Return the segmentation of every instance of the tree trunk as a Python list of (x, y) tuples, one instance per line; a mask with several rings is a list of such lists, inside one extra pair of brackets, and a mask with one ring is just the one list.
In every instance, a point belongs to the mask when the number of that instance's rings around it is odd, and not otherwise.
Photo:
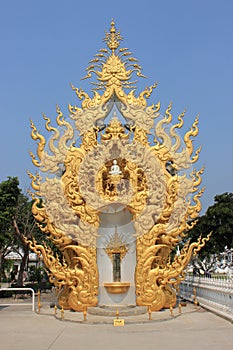
[(29, 249), (27, 245), (24, 249), (24, 254), (22, 258), (19, 271), (18, 275), (17, 284), (19, 286), (23, 286), (24, 273), (25, 269), (25, 268), (29, 254)]
[(6, 275), (5, 266), (6, 252), (5, 248), (4, 250), (0, 251), (0, 282), (7, 277)]
[(4, 269), (2, 268), (4, 265), (3, 260), (4, 262), (4, 257), (2, 253), (0, 251), (0, 283), (3, 277), (4, 271)]
[(23, 280), (25, 268), (27, 261), (29, 253), (29, 246), (25, 239), (24, 235), (21, 233), (18, 227), (17, 223), (16, 218), (13, 218), (13, 224), (15, 231), (16, 234), (19, 238), (21, 240), (23, 252), (23, 256), (21, 261), (19, 273), (18, 274), (17, 285), (22, 286), (23, 284)]

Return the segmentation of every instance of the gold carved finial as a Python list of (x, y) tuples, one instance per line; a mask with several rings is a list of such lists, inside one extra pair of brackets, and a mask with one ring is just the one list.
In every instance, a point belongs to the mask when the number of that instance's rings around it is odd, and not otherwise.
[(104, 40), (105, 42), (106, 40), (107, 45), (112, 52), (113, 53), (119, 46), (122, 39), (121, 35), (120, 37), (120, 32), (116, 32), (115, 23), (113, 19), (112, 18), (111, 24), (110, 33), (106, 33)]
[(114, 19), (112, 19), (111, 23), (111, 27), (110, 31), (111, 33), (115, 33), (116, 32)]

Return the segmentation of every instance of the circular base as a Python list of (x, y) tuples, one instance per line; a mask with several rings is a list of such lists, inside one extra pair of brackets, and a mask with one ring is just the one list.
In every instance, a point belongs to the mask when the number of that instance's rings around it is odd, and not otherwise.
[(113, 294), (122, 294), (127, 292), (130, 286), (130, 283), (128, 282), (112, 282), (110, 283), (104, 283), (104, 287), (106, 288), (108, 293)]

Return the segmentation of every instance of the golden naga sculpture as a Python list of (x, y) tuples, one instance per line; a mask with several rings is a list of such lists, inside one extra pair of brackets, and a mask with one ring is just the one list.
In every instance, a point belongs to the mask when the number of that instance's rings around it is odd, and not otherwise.
[[(37, 143), (37, 156), (31, 153), (32, 163), (41, 170), (35, 175), (29, 174), (33, 190), (33, 214), (41, 230), (60, 250), (63, 260), (53, 255), (51, 248), (37, 244), (35, 241), (30, 242), (31, 249), (43, 257), (50, 279), (59, 290), (58, 304), (63, 308), (81, 311), (84, 306), (98, 306), (99, 276), (101, 268), (98, 263), (97, 252), (100, 246), (103, 222), (113, 217), (127, 217), (133, 228), (130, 233), (122, 230), (117, 238), (122, 243), (117, 248), (116, 237), (110, 231), (104, 251), (110, 265), (114, 252), (119, 252), (121, 259), (129, 254), (128, 248), (133, 241), (135, 248), (134, 290), (137, 305), (149, 305), (153, 311), (174, 305), (176, 300), (174, 287), (184, 278), (184, 271), (190, 261), (191, 255), (199, 251), (209, 237), (189, 245), (185, 238), (185, 233), (190, 227), (189, 222), (197, 217), (201, 209), (200, 198), (204, 190), (199, 188), (203, 169), (197, 171), (192, 169), (192, 165), (198, 160), (200, 148), (194, 151), (192, 140), (198, 133), (198, 116), (182, 140), (177, 131), (183, 127), (185, 111), (180, 114), (176, 123), (172, 124), (171, 103), (167, 108), (164, 116), (160, 112), (160, 103), (148, 105), (147, 101), (157, 84), (148, 87), (136, 97), (133, 76), (144, 77), (137, 61), (126, 48), (119, 48), (122, 39), (112, 20), (110, 31), (105, 38), (107, 48), (101, 49), (89, 65), (85, 78), (97, 77), (92, 97), (81, 89), (72, 87), (81, 102), (81, 107), (69, 105), (69, 120), (64, 118), (61, 109), (57, 107), (57, 127), (53, 127), (49, 118), (44, 115), (45, 127), (51, 136), (47, 141), (31, 121), (31, 136)], [(175, 249), (179, 244), (184, 246), (181, 252), (173, 258)], [(112, 226), (114, 231), (117, 224), (115, 220)], [(123, 208), (118, 216), (116, 209)], [(111, 207), (113, 214), (108, 214)], [(110, 244), (115, 239), (113, 248)]]

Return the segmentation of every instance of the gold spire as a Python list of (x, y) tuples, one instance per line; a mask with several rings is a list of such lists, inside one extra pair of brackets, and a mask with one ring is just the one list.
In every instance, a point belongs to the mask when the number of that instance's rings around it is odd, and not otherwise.
[(122, 39), (121, 35), (120, 37), (120, 31), (116, 32), (115, 23), (113, 19), (112, 18), (111, 24), (110, 33), (106, 32), (104, 40), (107, 44), (107, 45), (112, 52), (113, 53), (119, 46)]
[[(131, 81), (132, 74), (135, 74), (139, 77), (145, 77), (141, 72), (141, 66), (137, 63), (137, 59), (131, 56), (132, 53), (128, 51), (128, 48), (119, 48), (120, 43), (123, 39), (120, 34), (116, 29), (114, 20), (112, 19), (110, 28), (109, 32), (105, 32), (105, 37), (103, 40), (107, 44), (108, 49), (101, 49), (95, 56), (95, 58), (90, 61), (90, 65), (86, 68), (87, 74), (83, 79), (91, 78), (93, 72), (97, 77), (98, 82), (91, 82), (96, 87), (92, 90), (105, 90), (105, 89), (113, 91), (117, 87), (121, 89), (137, 88), (133, 85), (138, 81)], [(112, 94), (112, 92), (107, 91), (106, 96)]]

